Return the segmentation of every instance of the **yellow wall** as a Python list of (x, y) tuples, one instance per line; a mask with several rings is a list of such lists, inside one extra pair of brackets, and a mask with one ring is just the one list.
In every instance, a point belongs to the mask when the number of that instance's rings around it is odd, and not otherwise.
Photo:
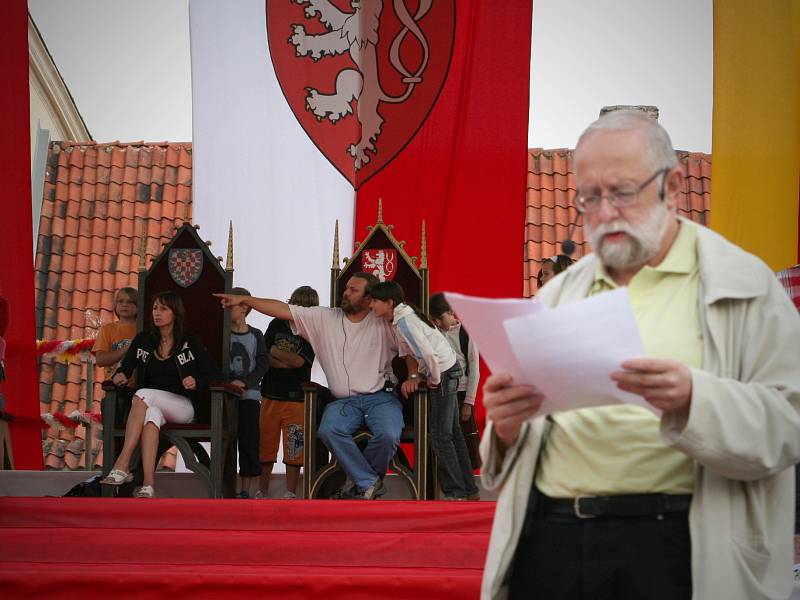
[(714, 101), (713, 105), (711, 226), (730, 240), (762, 258), (776, 271), (798, 263), (798, 211), (800, 207), (800, 1), (796, 0), (714, 0)]

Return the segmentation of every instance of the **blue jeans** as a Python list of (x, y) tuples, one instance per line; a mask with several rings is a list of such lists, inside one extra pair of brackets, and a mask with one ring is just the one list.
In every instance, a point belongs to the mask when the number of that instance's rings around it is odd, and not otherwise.
[(457, 394), (459, 380), (462, 374), (461, 368), (457, 364), (442, 373), (440, 387), (430, 390), (431, 422), (431, 434), (433, 450), (436, 456), (439, 482), (443, 494), (448, 496), (463, 497), (477, 493), (478, 489), (474, 482), (473, 470), (460, 423)]
[[(395, 395), (388, 392), (381, 391), (370, 394), (351, 396), (333, 401), (325, 409), (317, 435), (338, 460), (346, 474), (359, 489), (364, 490), (384, 475), (397, 448), (404, 424), (401, 403)], [(366, 426), (372, 434), (362, 455), (353, 439), (352, 434)]]

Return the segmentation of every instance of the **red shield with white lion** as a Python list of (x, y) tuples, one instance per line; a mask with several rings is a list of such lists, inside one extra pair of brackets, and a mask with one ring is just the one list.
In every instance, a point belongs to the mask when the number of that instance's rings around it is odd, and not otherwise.
[(356, 188), (391, 162), (405, 147), (419, 130), (435, 104), (446, 78), (452, 54), (455, 34), (455, 0), (266, 0), (269, 53), (282, 91), (299, 123), (322, 153)]
[(397, 268), (397, 252), (393, 249), (365, 249), (362, 254), (362, 271), (373, 274), (381, 281), (390, 281), (394, 278)]

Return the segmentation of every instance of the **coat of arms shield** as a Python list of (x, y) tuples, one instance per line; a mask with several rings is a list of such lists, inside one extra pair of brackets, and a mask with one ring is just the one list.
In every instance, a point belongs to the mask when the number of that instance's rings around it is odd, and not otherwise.
[(202, 272), (203, 266), (203, 257), (202, 250), (196, 249), (181, 248), (179, 249), (174, 248), (169, 251), (168, 260), (168, 267), (169, 273), (175, 283), (184, 288), (188, 287), (195, 283), (199, 278)]
[(303, 129), (334, 167), (346, 177), (356, 189), (395, 158), (417, 133), (435, 105), (449, 70), (455, 39), (455, 0), (267, 0), (266, 7), (269, 54), (284, 96)]
[(362, 254), (362, 271), (373, 274), (381, 281), (391, 281), (395, 277), (397, 266), (397, 254), (395, 249), (365, 249)]

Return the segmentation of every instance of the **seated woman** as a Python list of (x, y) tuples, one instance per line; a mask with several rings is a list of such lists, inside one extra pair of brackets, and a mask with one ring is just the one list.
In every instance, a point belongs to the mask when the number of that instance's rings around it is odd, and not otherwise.
[(112, 380), (117, 386), (125, 386), (136, 369), (138, 385), (127, 421), (123, 448), (112, 469), (100, 483), (108, 485), (120, 485), (132, 481), (133, 476), (128, 470), (134, 449), (140, 444), (144, 477), (142, 486), (135, 491), (135, 497), (154, 498), (154, 479), (160, 427), (166, 422), (184, 424), (193, 421), (197, 406), (197, 392), (220, 375), (214, 362), (198, 337), (183, 330), (185, 311), (181, 297), (169, 290), (155, 295), (152, 308), (153, 329), (136, 335)]

